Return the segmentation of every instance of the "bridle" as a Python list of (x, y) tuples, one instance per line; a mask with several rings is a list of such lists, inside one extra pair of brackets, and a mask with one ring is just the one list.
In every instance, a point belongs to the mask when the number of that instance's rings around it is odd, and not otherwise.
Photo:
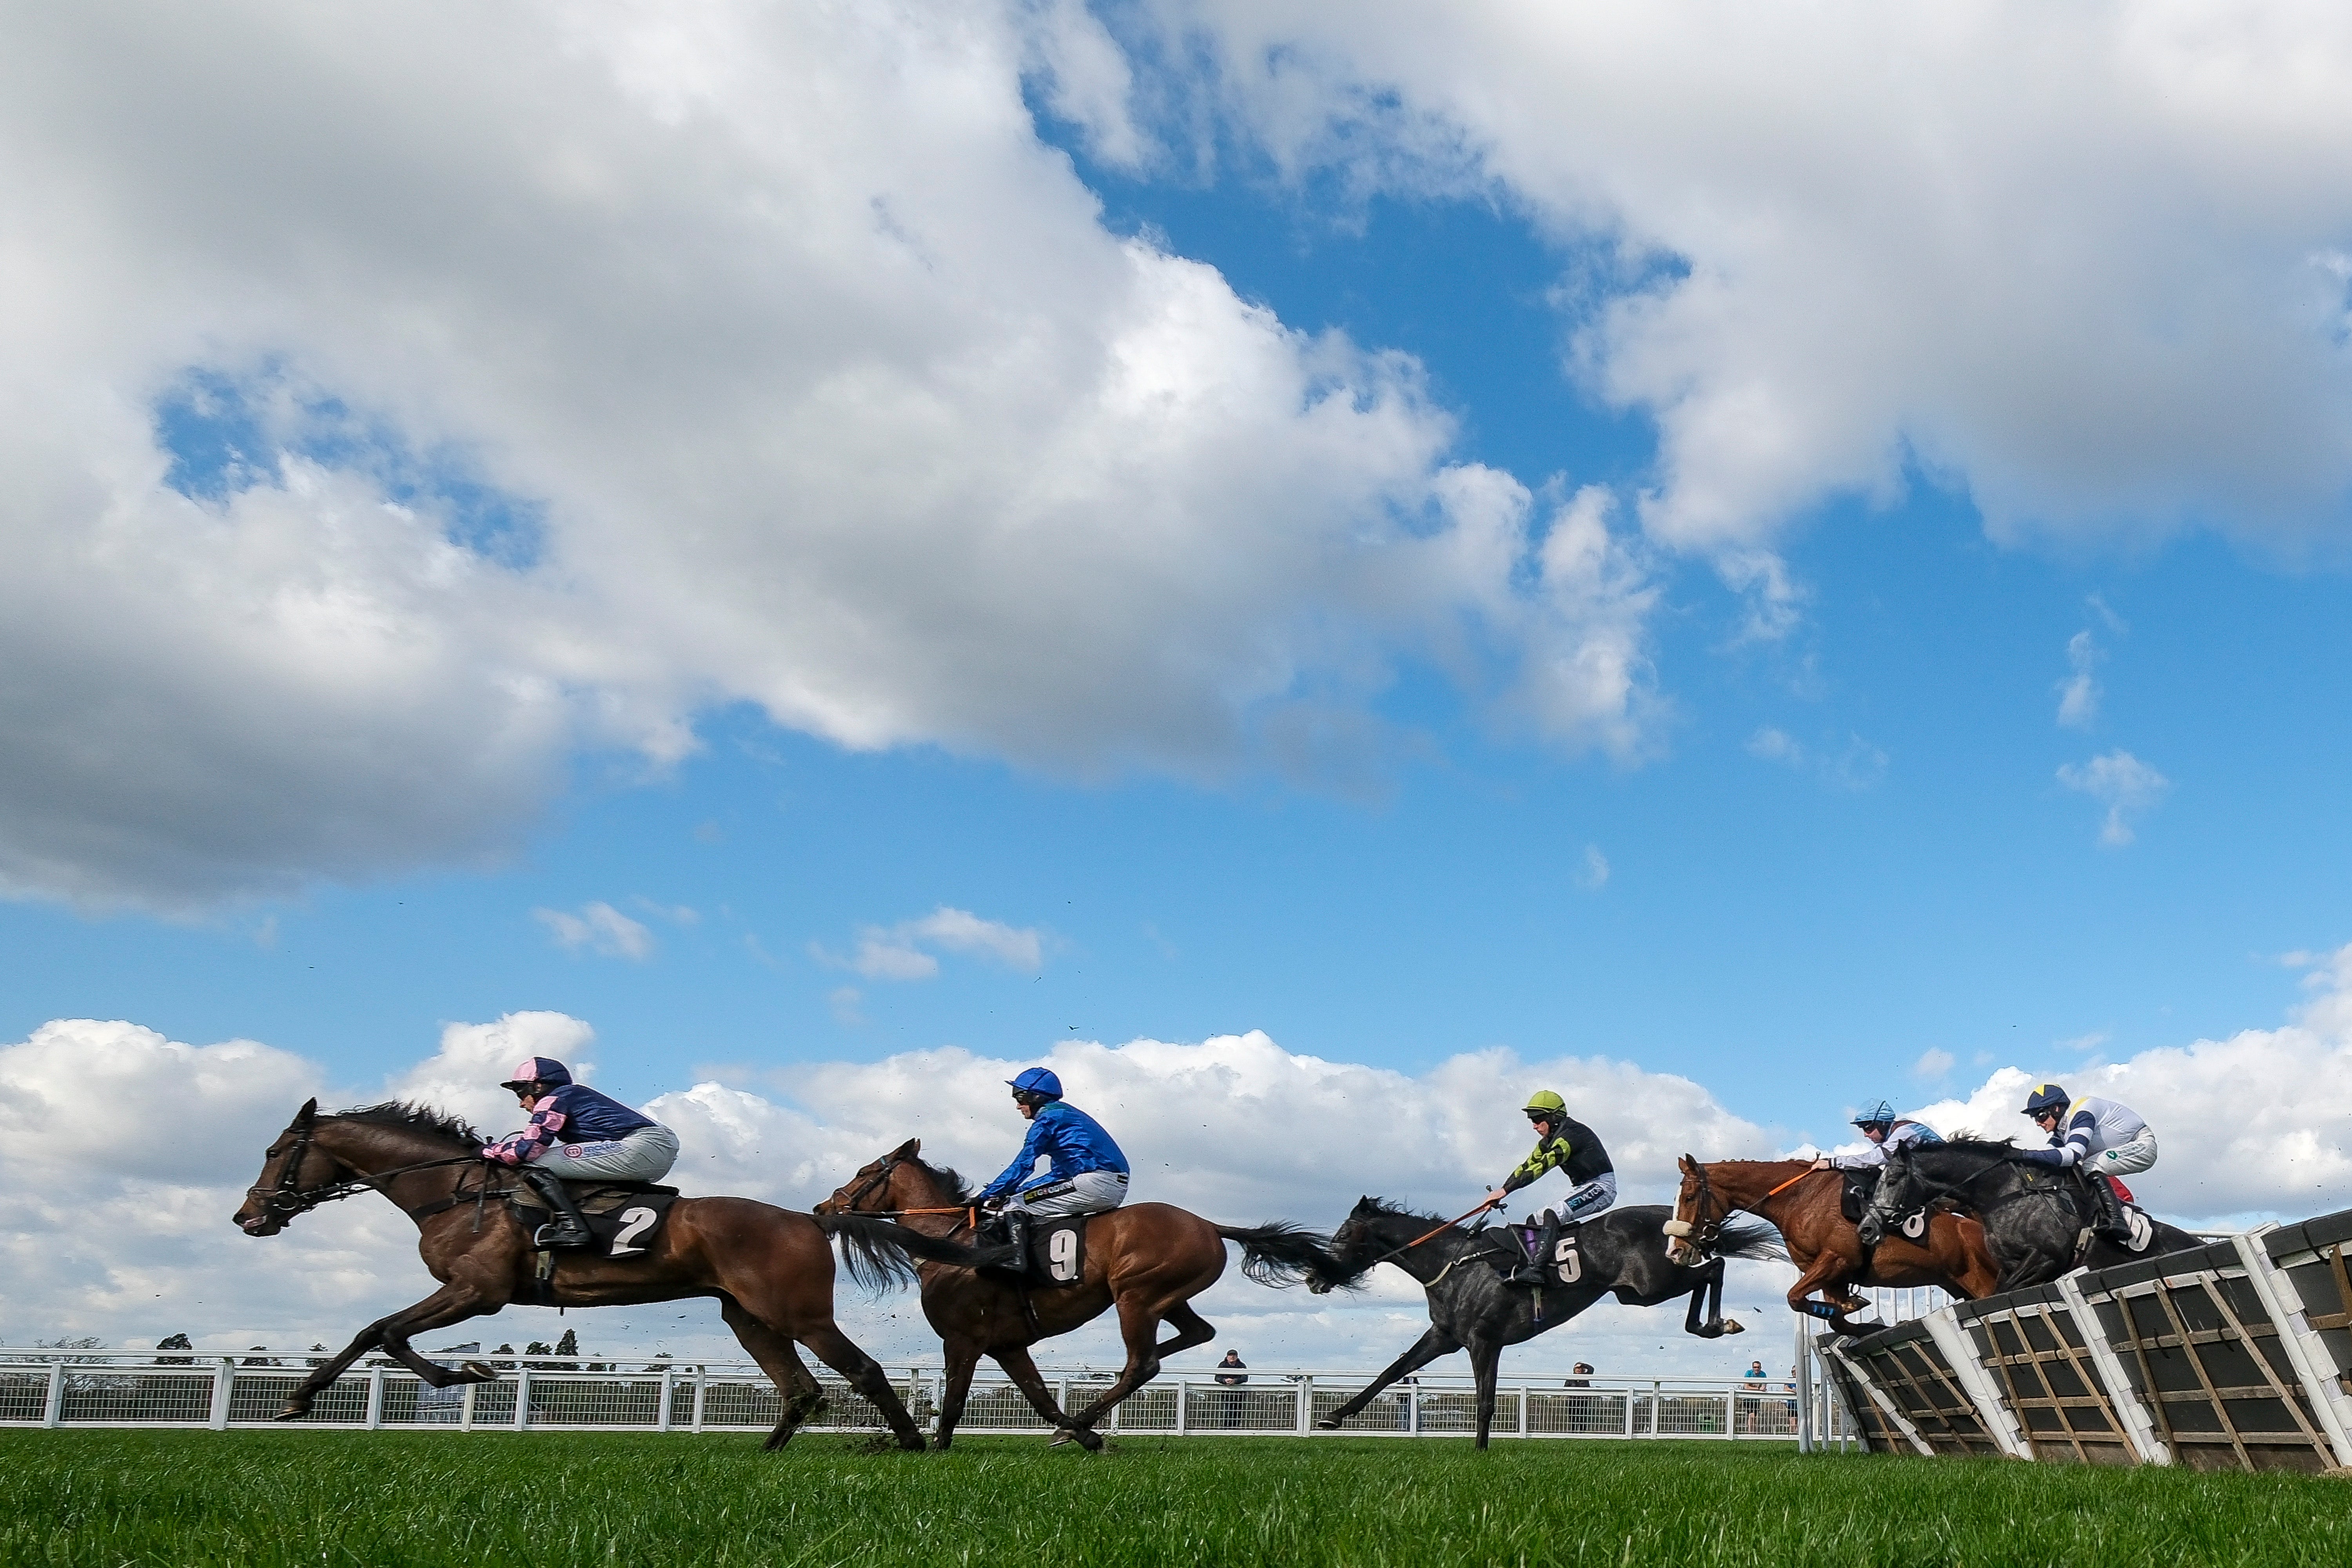
[[(1683, 1241), (1701, 1254), (1710, 1253), (1721, 1241), (1723, 1228), (1734, 1209), (1728, 1201), (1719, 1200), (1714, 1193), (1705, 1164), (1693, 1164), (1692, 1178), (1696, 1183), (1691, 1222), (1671, 1217), (1662, 1227), (1667, 1236)], [(1711, 1215), (1709, 1211), (1720, 1203), (1722, 1213)]]
[[(300, 1169), (315, 1140), (316, 1121), (305, 1123), (296, 1131), (294, 1143), (283, 1152), (277, 1183), (267, 1190), (257, 1184), (246, 1189), (247, 1197), (260, 1203), (264, 1218), (274, 1221), (281, 1229), (299, 1215), (323, 1205), (364, 1192), (382, 1190), (377, 1184), (416, 1170), (469, 1163), (480, 1158), (474, 1154), (441, 1158), (396, 1167), (370, 1175), (361, 1174), (305, 1188), (300, 1182)], [(329, 1153), (331, 1167), (342, 1163)]]
[(913, 1215), (961, 1215), (966, 1216), (965, 1225), (977, 1231), (977, 1205), (891, 1210), (864, 1209), (858, 1206), (879, 1187), (885, 1187), (896, 1167), (912, 1158), (894, 1152), (882, 1157), (877, 1163), (875, 1169), (853, 1188), (844, 1188), (840, 1199), (841, 1212), (883, 1217), (901, 1217)]

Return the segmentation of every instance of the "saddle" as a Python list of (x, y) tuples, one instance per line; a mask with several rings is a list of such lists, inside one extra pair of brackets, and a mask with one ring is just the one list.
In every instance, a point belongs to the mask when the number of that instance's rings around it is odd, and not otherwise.
[[(680, 1192), (675, 1187), (639, 1182), (616, 1180), (572, 1184), (572, 1196), (589, 1226), (594, 1242), (578, 1250), (581, 1255), (618, 1259), (638, 1256), (648, 1250)], [(514, 1216), (529, 1234), (554, 1217), (543, 1206), (526, 1201), (530, 1189), (519, 1186), (504, 1195)]]
[[(1031, 1223), (1029, 1266), (1025, 1273), (1005, 1268), (984, 1268), (980, 1272), (998, 1282), (1024, 1289), (1066, 1289), (1081, 1283), (1085, 1275), (1087, 1223), (1095, 1215), (1079, 1214)], [(983, 1227), (983, 1234), (1001, 1243), (1010, 1239), (1009, 1230), (1001, 1216)]]
[(1546, 1277), (1545, 1285), (1529, 1285), (1509, 1279), (1524, 1262), (1532, 1259), (1552, 1213), (1548, 1210), (1542, 1215), (1529, 1215), (1520, 1226), (1505, 1225), (1500, 1231), (1512, 1244), (1507, 1250), (1485, 1252), (1483, 1258), (1501, 1279), (1523, 1289), (1540, 1289), (1550, 1284), (1571, 1285), (1580, 1280), (1584, 1266), (1579, 1241), (1582, 1221), (1563, 1221), (1551, 1257), (1542, 1264)]

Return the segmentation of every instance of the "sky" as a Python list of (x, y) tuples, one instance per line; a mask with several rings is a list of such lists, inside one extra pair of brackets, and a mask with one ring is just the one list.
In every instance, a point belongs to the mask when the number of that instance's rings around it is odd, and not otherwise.
[[(293, 1107), (415, 1094), (496, 1123), (508, 1056), (542, 1047), (686, 1134), (681, 1184), (804, 1205), (905, 1135), (992, 1174), (1022, 1133), (1000, 1080), (1047, 1061), (1136, 1156), (1139, 1192), (1235, 1222), (1336, 1223), (1359, 1193), (1459, 1213), (1524, 1152), (1526, 1093), (1558, 1088), (1616, 1156), (1631, 1202), (1668, 1198), (1674, 1161), (1836, 1146), (1864, 1103), (2008, 1134), (2025, 1085), (2051, 1078), (2137, 1106), (2165, 1145), (2142, 1195), (2184, 1223), (2244, 1225), (2352, 1205), (2347, 710), (2352, 527), (2352, 21), (2329, 5), (1814, 8), (1220, 2), (402, 6), (361, 15), (253, 3), (9, 6), (0, 79), (0, 1165), (23, 1203), (0, 1338), (331, 1342), (425, 1288), (395, 1216), (345, 1205), (260, 1245), (225, 1217)], [(1349, 1304), (1226, 1280), (1203, 1307), (1256, 1360), (1379, 1365), (1419, 1331), (1400, 1280)], [(1746, 1362), (1614, 1308), (1521, 1355), (1700, 1372)], [(582, 1331), (614, 1346), (724, 1342), (700, 1310)], [(924, 1353), (905, 1304), (844, 1301), (877, 1353)], [(1734, 1269), (1780, 1345), (1784, 1273)]]

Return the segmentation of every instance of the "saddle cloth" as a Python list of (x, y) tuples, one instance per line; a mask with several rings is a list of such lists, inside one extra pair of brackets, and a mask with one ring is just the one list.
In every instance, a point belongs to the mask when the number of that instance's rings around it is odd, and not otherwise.
[[(1063, 1216), (1034, 1224), (1030, 1232), (1030, 1266), (1026, 1276), (1016, 1276), (1009, 1269), (990, 1269), (983, 1271), (1005, 1282), (1029, 1289), (1062, 1289), (1078, 1285), (1085, 1277), (1085, 1239), (1089, 1215)], [(998, 1240), (1006, 1239), (1001, 1227), (992, 1227)]]
[[(665, 1226), (669, 1209), (679, 1194), (677, 1188), (636, 1183), (574, 1184), (572, 1195), (587, 1220), (595, 1243), (578, 1251), (583, 1255), (619, 1259), (640, 1256), (649, 1251)], [(530, 1232), (552, 1218), (545, 1208), (521, 1201), (528, 1188), (520, 1188), (509, 1201), (515, 1218)]]
[[(1511, 1250), (1486, 1254), (1486, 1260), (1499, 1277), (1511, 1276), (1541, 1241), (1542, 1231), (1551, 1214), (1542, 1215), (1530, 1215), (1522, 1226), (1506, 1225), (1503, 1228), (1513, 1243)], [(1547, 1282), (1571, 1286), (1582, 1278), (1583, 1262), (1580, 1246), (1580, 1222), (1564, 1223), (1550, 1256), (1543, 1264)]]

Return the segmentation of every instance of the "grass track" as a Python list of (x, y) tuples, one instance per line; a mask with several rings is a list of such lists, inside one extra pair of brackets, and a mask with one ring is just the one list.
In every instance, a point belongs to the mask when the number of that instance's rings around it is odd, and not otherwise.
[(304, 1566), (308, 1565), (583, 1564), (1043, 1564), (1385, 1565), (1831, 1563), (1843, 1568), (1864, 1564), (2342, 1564), (2352, 1562), (2352, 1483), (2330, 1479), (2084, 1469), (2005, 1462), (1797, 1456), (1780, 1444), (1505, 1442), (1483, 1456), (1454, 1441), (1135, 1438), (1093, 1458), (1028, 1438), (970, 1439), (947, 1456), (866, 1452), (840, 1436), (803, 1436), (779, 1457), (738, 1436), (356, 1434), (319, 1432), (0, 1431), (0, 1564)]

